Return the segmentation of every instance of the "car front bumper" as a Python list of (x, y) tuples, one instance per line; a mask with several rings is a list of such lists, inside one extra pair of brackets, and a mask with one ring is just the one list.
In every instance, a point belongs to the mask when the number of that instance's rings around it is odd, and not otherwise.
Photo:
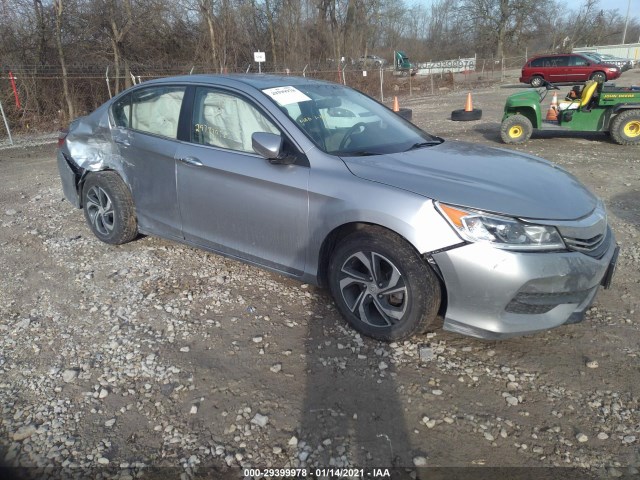
[(566, 323), (576, 323), (582, 320), (585, 312), (592, 303), (601, 284), (612, 275), (618, 248), (612, 233), (605, 253), (599, 258), (594, 258), (582, 253), (572, 251), (527, 253), (503, 250), (479, 243), (469, 244), (432, 255), (446, 285), (447, 301), (444, 329), (479, 338), (497, 339), (526, 334), (559, 326)]

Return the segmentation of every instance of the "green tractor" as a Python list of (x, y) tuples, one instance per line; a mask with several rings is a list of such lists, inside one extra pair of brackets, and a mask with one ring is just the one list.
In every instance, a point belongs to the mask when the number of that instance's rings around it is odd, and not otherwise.
[(573, 87), (565, 99), (549, 114), (541, 110), (541, 104), (551, 89), (560, 90), (557, 86), (547, 82), (538, 90), (530, 90), (510, 95), (506, 102), (501, 127), (501, 139), (508, 144), (517, 144), (525, 142), (530, 138), (534, 128), (545, 131), (607, 132), (615, 142), (622, 145), (640, 145), (640, 87), (618, 88), (591, 80), (586, 82), (583, 88)]

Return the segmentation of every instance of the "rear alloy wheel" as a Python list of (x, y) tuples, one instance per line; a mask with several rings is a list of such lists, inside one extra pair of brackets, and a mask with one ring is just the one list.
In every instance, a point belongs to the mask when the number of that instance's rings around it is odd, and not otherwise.
[(424, 331), (434, 323), (440, 303), (440, 284), (432, 270), (406, 241), (385, 229), (373, 227), (350, 235), (339, 244), (332, 256), (329, 267), (329, 284), (332, 295), (340, 312), (353, 328), (365, 335), (379, 340), (388, 341), (403, 339)]
[(500, 131), (503, 142), (509, 144), (518, 144), (526, 142), (531, 136), (533, 129), (531, 122), (525, 115), (516, 114), (509, 117), (502, 122), (501, 129)]
[(130, 192), (118, 174), (112, 171), (106, 171), (91, 174), (84, 183), (82, 194), (82, 204), (86, 221), (95, 236), (103, 242), (117, 245), (126, 243), (136, 238), (137, 234), (137, 223), (133, 201)]
[(610, 134), (615, 142), (622, 145), (640, 145), (640, 110), (635, 109), (633, 110), (628, 110), (618, 114), (611, 123)]
[(590, 79), (595, 81), (599, 83), (605, 83), (606, 81), (606, 75), (602, 72), (594, 72), (590, 77)]
[(544, 81), (544, 80), (542, 77), (538, 76), (533, 76), (530, 81), (530, 85), (535, 88), (538, 88), (542, 86)]

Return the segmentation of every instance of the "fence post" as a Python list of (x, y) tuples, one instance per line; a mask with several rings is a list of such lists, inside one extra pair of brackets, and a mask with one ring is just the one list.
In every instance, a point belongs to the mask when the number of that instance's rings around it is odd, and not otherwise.
[(384, 102), (383, 85), (383, 69), (381, 65), (380, 67), (380, 88), (381, 98), (381, 102)]
[(4, 121), (5, 127), (7, 131), (9, 139), (10, 145), (13, 145), (13, 142), (10, 130), (7, 119), (4, 112), (1, 101), (0, 104), (0, 111), (2, 115)]
[(21, 105), (15, 81), (15, 77), (11, 71), (9, 71), (9, 77), (10, 81), (13, 91), (15, 99), (16, 107), (16, 109), (20, 110), (21, 109)]

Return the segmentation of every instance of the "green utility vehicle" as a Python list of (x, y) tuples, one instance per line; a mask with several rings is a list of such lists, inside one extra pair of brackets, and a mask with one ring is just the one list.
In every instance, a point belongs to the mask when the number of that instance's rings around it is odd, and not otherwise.
[(557, 120), (547, 120), (547, 109), (542, 110), (541, 105), (549, 90), (560, 88), (548, 82), (539, 90), (530, 90), (510, 95), (506, 102), (501, 127), (501, 137), (504, 142), (510, 144), (523, 143), (529, 139), (534, 129), (551, 131), (607, 132), (615, 142), (622, 145), (640, 145), (640, 87), (620, 88), (609, 86), (590, 80), (582, 88), (574, 87), (556, 109)]

